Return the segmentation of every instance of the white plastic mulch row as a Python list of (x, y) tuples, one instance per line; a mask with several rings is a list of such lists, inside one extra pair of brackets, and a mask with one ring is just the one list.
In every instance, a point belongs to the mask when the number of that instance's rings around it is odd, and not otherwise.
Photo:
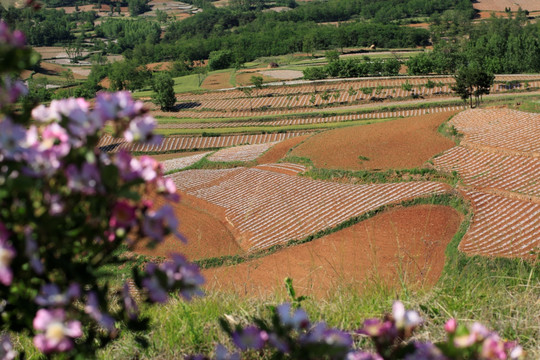
[(137, 144), (127, 143), (124, 139), (116, 138), (106, 135), (101, 138), (98, 146), (102, 151), (111, 152), (115, 152), (124, 149), (134, 152), (164, 152), (176, 150), (203, 149), (220, 148), (243, 144), (258, 144), (282, 141), (294, 137), (308, 134), (310, 132), (287, 132), (285, 133), (278, 133), (251, 135), (231, 135), (212, 137), (194, 137), (174, 136), (166, 137), (159, 145)]
[(204, 153), (172, 159), (162, 161), (161, 163), (165, 172), (175, 170), (179, 170), (185, 168), (194, 164), (210, 153), (209, 151)]
[(246, 250), (250, 251), (262, 249), (294, 239), (300, 239), (317, 232), (337, 225), (342, 222), (384, 205), (417, 197), (448, 192), (450, 188), (446, 185), (432, 182), (419, 182), (387, 184), (353, 185), (318, 181), (306, 178), (281, 174), (256, 168), (238, 168), (230, 170), (188, 170), (170, 176), (179, 189), (216, 205), (226, 208), (226, 217), (239, 230), (243, 237), (242, 243), (247, 243)]
[(455, 116), (450, 122), (456, 129), (465, 134), (464, 143), (491, 147), (540, 155), (540, 114), (534, 114), (506, 109), (475, 109), (465, 111)]
[(478, 189), (487, 188), (493, 188), (515, 192), (526, 195), (540, 196), (540, 158), (535, 158), (526, 156), (499, 154), (501, 153), (491, 152), (459, 146), (451, 149), (433, 160), (433, 163), (436, 168), (447, 172), (457, 171), (460, 176), (463, 180), (465, 185), (473, 186)]
[(459, 110), (465, 109), (467, 106), (450, 106), (442, 107), (405, 110), (389, 112), (379, 112), (322, 117), (318, 117), (296, 118), (263, 122), (259, 121), (227, 122), (201, 123), (173, 123), (159, 124), (157, 128), (178, 129), (193, 129), (216, 128), (236, 127), (255, 126), (277, 126), (300, 125), (338, 122), (368, 119), (379, 119), (395, 117), (406, 117), (423, 115), (428, 114)]
[(256, 159), (273, 146), (279, 142), (270, 142), (272, 143), (267, 143), (251, 145), (245, 145), (222, 149), (209, 156), (208, 160), (216, 162), (251, 161)]
[(472, 254), (513, 257), (524, 257), (531, 256), (530, 252), (540, 247), (540, 204), (529, 201), (524, 201), (477, 191), (464, 191), (471, 200), (475, 215), (471, 226), (460, 244), (460, 250)]

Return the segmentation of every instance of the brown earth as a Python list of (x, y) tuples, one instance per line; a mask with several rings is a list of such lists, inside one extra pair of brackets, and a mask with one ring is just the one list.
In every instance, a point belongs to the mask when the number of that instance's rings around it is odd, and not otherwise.
[(285, 157), (288, 151), (295, 146), (305, 140), (312, 135), (303, 135), (305, 136), (300, 136), (288, 139), (278, 143), (268, 150), (262, 156), (257, 159), (257, 164), (264, 164), (275, 163), (284, 157)]
[[(133, 250), (142, 255), (167, 257), (173, 252), (181, 253), (191, 260), (228, 255), (242, 254), (242, 251), (236, 242), (233, 234), (234, 230), (228, 227), (224, 209), (201, 200), (186, 194), (181, 194), (181, 199), (180, 203), (172, 204), (176, 215), (180, 221), (179, 228), (180, 233), (187, 239), (187, 245), (174, 236), (169, 236), (159, 245), (153, 249), (146, 248), (144, 244), (138, 244)], [(166, 203), (161, 199), (155, 199), (155, 206), (160, 206)]]
[(251, 77), (254, 76), (258, 76), (263, 77), (263, 82), (273, 82), (277, 80), (274, 78), (262, 75), (260, 72), (249, 72), (245, 71), (247, 72), (237, 73), (236, 76), (236, 80), (237, 86), (240, 86), (251, 85)]
[(508, 7), (512, 11), (517, 11), (520, 7), (524, 10), (535, 11), (540, 9), (540, 2), (537, 0), (479, 0), (473, 3), (473, 7), (478, 10), (483, 10), (504, 11)]
[[(34, 76), (37, 77), (48, 75), (46, 76), (62, 76), (62, 73), (71, 68), (67, 67), (64, 67), (60, 65), (46, 62), (41, 62), (39, 68)], [(73, 74), (74, 79), (85, 79), (88, 77), (81, 74), (81, 71), (76, 72), (83, 69), (74, 68), (76, 69), (72, 68)], [(29, 78), (33, 71), (28, 70), (24, 70), (21, 74), (21, 78), (25, 79)]]
[(358, 289), (363, 285), (375, 285), (398, 286), (403, 282), (414, 287), (434, 285), (442, 273), (445, 259), (444, 251), (460, 225), (461, 215), (450, 207), (435, 205), (419, 205), (414, 207), (393, 209), (350, 227), (308, 243), (288, 248), (262, 258), (238, 265), (211, 269), (203, 271), (208, 284), (206, 289), (219, 289), (237, 292), (241, 295), (254, 296), (272, 294), (283, 290), (283, 280), (287, 277), (293, 278), (297, 293), (323, 297), (343, 287)]
[(201, 85), (202, 88), (213, 90), (218, 89), (231, 88), (232, 86), (230, 82), (231, 75), (228, 71), (223, 73), (219, 73), (210, 75), (206, 77)]
[(310, 158), (316, 167), (324, 168), (362, 170), (367, 169), (403, 169), (419, 167), (435, 155), (453, 147), (454, 142), (438, 133), (437, 128), (452, 115), (456, 112), (452, 111), (399, 119), (374, 124), (349, 127), (323, 132), (312, 137), (301, 144), (292, 151), (290, 155)]
[(146, 65), (146, 68), (151, 71), (169, 71), (171, 70), (173, 66), (173, 62), (169, 61), (164, 61), (166, 62), (161, 62), (151, 63)]

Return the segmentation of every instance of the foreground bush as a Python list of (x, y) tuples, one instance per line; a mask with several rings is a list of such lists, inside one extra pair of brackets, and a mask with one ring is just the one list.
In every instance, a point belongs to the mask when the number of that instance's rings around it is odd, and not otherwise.
[[(138, 310), (127, 283), (114, 290), (107, 268), (120, 266), (124, 261), (118, 254), (141, 241), (152, 247), (170, 233), (177, 234), (178, 222), (169, 204), (158, 208), (152, 202), (152, 197), (161, 196), (171, 201), (179, 201), (175, 186), (170, 179), (164, 178), (161, 165), (149, 157), (136, 158), (121, 150), (114, 157), (100, 151), (97, 145), (106, 123), (110, 123), (116, 136), (123, 136), (126, 141), (154, 143), (161, 140), (151, 133), (156, 123), (139, 102), (134, 102), (128, 92), (98, 94), (92, 107), (83, 99), (54, 100), (49, 106), (40, 105), (34, 108), (15, 104), (27, 91), (25, 85), (13, 76), (34, 63), (31, 50), (25, 47), (23, 33), (10, 31), (4, 22), (0, 22), (0, 161), (0, 295), (1, 331), (31, 336), (36, 349), (47, 355), (62, 353), (68, 356), (93, 357), (96, 351), (118, 335), (121, 328), (137, 333), (146, 329), (148, 320), (138, 317)], [(201, 291), (197, 288), (203, 281), (196, 266), (187, 262), (181, 255), (174, 254), (171, 261), (158, 265), (149, 263), (144, 271), (134, 269), (134, 285), (140, 289), (144, 301), (165, 303), (170, 292), (177, 291), (187, 299)], [(17, 356), (6, 334), (1, 337), (0, 359), (11, 359)]]

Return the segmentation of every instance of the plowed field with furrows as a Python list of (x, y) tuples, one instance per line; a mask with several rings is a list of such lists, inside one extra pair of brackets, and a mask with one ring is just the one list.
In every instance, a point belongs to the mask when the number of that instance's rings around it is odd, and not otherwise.
[(267, 143), (251, 145), (246, 145), (228, 148), (220, 150), (208, 157), (208, 160), (216, 162), (248, 161), (254, 160), (260, 156), (278, 142), (273, 142), (271, 143)]
[(479, 190), (485, 188), (493, 188), (505, 190), (527, 195), (540, 196), (540, 159), (536, 158), (516, 155), (508, 155), (466, 148), (461, 146), (452, 148), (433, 160), (433, 164), (437, 169), (448, 172), (457, 171), (466, 185), (473, 186)]
[(225, 99), (215, 100), (206, 100), (190, 101), (178, 104), (177, 107), (181, 111), (183, 109), (194, 110), (209, 109), (217, 111), (227, 111), (231, 112), (261, 108), (275, 108), (275, 109), (304, 107), (320, 105), (341, 104), (365, 100), (369, 100), (374, 97), (379, 98), (403, 98), (412, 96), (414, 94), (426, 97), (441, 95), (449, 95), (451, 91), (449, 86), (431, 88), (430, 90), (424, 87), (420, 89), (414, 89), (411, 91), (407, 91), (400, 88), (388, 88), (382, 89), (379, 94), (374, 88), (370, 94), (365, 94), (359, 91), (355, 94), (350, 94), (346, 91), (334, 92), (328, 93), (328, 98), (324, 100), (320, 91), (315, 95), (311, 94), (303, 94), (295, 96), (283, 96), (244, 98)]
[(279, 173), (290, 175), (296, 175), (300, 173), (304, 172), (308, 169), (305, 166), (297, 164), (291, 163), (275, 163), (273, 164), (268, 164), (258, 165), (256, 168), (269, 171), (273, 171)]
[(202, 153), (190, 156), (186, 156), (173, 159), (166, 160), (161, 162), (164, 172), (172, 171), (173, 170), (177, 170), (185, 168), (194, 164), (210, 153), (209, 151)]
[(436, 113), (450, 111), (467, 108), (464, 106), (449, 106), (447, 107), (442, 107), (426, 109), (418, 109), (404, 110), (389, 112), (379, 112), (322, 117), (294, 118), (281, 120), (267, 121), (262, 120), (258, 121), (243, 121), (225, 122), (203, 123), (166, 123), (158, 124), (157, 128), (170, 129), (194, 129), (217, 128), (239, 127), (252, 126), (281, 126), (302, 125), (326, 123), (352, 121), (366, 119), (377, 119), (397, 117), (406, 117), (422, 115), (429, 113)]
[(476, 191), (463, 191), (471, 201), (474, 212), (474, 216), (472, 224), (459, 246), (461, 250), (469, 254), (512, 257), (531, 257), (530, 252), (540, 247), (540, 204)]
[(290, 240), (303, 238), (309, 235), (334, 226), (353, 217), (378, 208), (384, 205), (418, 197), (450, 191), (450, 187), (444, 184), (429, 182), (420, 182), (385, 184), (355, 185), (339, 184), (286, 175), (254, 168), (239, 168), (230, 170), (188, 170), (171, 176), (178, 188), (187, 193), (226, 209), (227, 218), (241, 234), (240, 245), (243, 249), (250, 251), (267, 248), (276, 244), (282, 244)]
[(455, 116), (450, 122), (459, 131), (465, 134), (462, 145), (472, 146), (510, 152), (518, 152), (524, 155), (535, 156), (540, 156), (540, 114), (534, 114), (506, 109), (482, 109), (478, 110), (467, 110)]
[[(261, 89), (255, 90), (254, 96), (262, 96), (291, 95), (313, 93), (315, 88), (319, 92), (329, 91), (329, 92), (338, 90), (347, 92), (351, 87), (355, 90), (372, 87), (382, 86), (386, 87), (399, 88), (408, 81), (413, 86), (421, 86), (426, 84), (428, 79), (437, 84), (442, 83), (446, 85), (454, 83), (454, 79), (450, 77), (420, 77), (418, 78), (387, 78), (345, 81), (329, 81), (325, 82), (296, 85), (274, 86), (267, 86)], [(236, 89), (211, 92), (203, 94), (177, 94), (177, 101), (189, 101), (218, 100), (234, 98), (241, 98), (246, 96), (241, 90)], [(494, 78), (496, 82), (505, 81), (529, 81), (529, 85), (536, 87), (531, 80), (540, 80), (540, 75), (498, 75)], [(499, 84), (496, 84), (497, 89)]]
[(163, 152), (180, 150), (199, 149), (207, 149), (225, 147), (243, 144), (256, 144), (273, 142), (277, 142), (294, 137), (307, 134), (307, 132), (289, 132), (285, 133), (260, 134), (256, 135), (234, 135), (210, 137), (196, 137), (174, 136), (166, 137), (159, 145), (137, 144), (128, 143), (123, 139), (114, 138), (109, 135), (103, 136), (97, 146), (103, 151), (110, 152), (115, 152), (124, 149), (134, 152)]

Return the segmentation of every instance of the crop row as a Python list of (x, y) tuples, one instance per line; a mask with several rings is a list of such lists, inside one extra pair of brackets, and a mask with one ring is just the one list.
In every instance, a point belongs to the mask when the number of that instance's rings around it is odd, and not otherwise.
[(250, 161), (254, 160), (260, 156), (278, 142), (270, 142), (272, 143), (267, 143), (250, 145), (246, 145), (233, 147), (222, 149), (213, 154), (209, 156), (208, 160), (216, 162)]
[(104, 135), (99, 141), (98, 146), (102, 151), (111, 152), (115, 152), (124, 149), (134, 152), (166, 152), (182, 150), (205, 149), (220, 148), (243, 144), (257, 144), (282, 141), (290, 138), (307, 134), (306, 132), (289, 132), (285, 133), (260, 134), (256, 135), (233, 135), (209, 137), (196, 137), (172, 136), (164, 138), (159, 145), (139, 144), (128, 143), (123, 139), (115, 138), (109, 135)]
[(455, 116), (450, 122), (459, 131), (465, 134), (462, 144), (473, 145), (512, 151), (523, 153), (525, 155), (540, 156), (540, 114), (534, 114), (506, 109), (487, 109), (483, 110), (471, 110), (465, 111)]
[(161, 162), (164, 172), (183, 169), (194, 164), (210, 153), (211, 152), (206, 152), (198, 154), (187, 156), (166, 160)]
[(274, 163), (270, 164), (265, 164), (257, 166), (256, 168), (269, 171), (272, 171), (289, 175), (296, 175), (306, 171), (307, 167), (299, 164), (291, 163)]
[(252, 168), (237, 168), (225, 170), (189, 170), (170, 176), (179, 189), (199, 198), (226, 209), (227, 219), (238, 229), (242, 236), (240, 243), (248, 251), (262, 249), (294, 239), (300, 239), (325, 229), (333, 227), (351, 218), (385, 205), (421, 196), (443, 193), (449, 191), (449, 187), (443, 184), (431, 182), (421, 182), (360, 185), (340, 184), (315, 180)]
[(454, 111), (465, 108), (465, 106), (449, 106), (443, 107), (404, 110), (389, 112), (379, 112), (356, 114), (322, 117), (296, 118), (268, 121), (242, 121), (226, 122), (204, 123), (171, 123), (159, 124), (157, 128), (170, 129), (198, 129), (221, 128), (236, 127), (259, 126), (281, 126), (302, 125), (328, 123), (350, 121), (366, 119), (379, 119), (397, 117), (407, 117), (423, 115), (430, 113), (437, 113), (450, 111)]
[(529, 201), (525, 201), (487, 193), (469, 190), (464, 193), (470, 199), (474, 210), (474, 218), (470, 228), (462, 240), (459, 247), (463, 251), (471, 254), (512, 257), (531, 257), (531, 251), (538, 250), (540, 246), (540, 204)]
[(433, 163), (436, 168), (448, 172), (457, 171), (466, 185), (472, 186), (478, 189), (489, 188), (493, 188), (515, 192), (522, 194), (536, 196), (540, 196), (540, 159), (536, 158), (516, 155), (507, 155), (459, 146), (446, 151), (443, 155), (434, 159)]
[[(351, 87), (358, 91), (362, 88), (375, 88), (381, 86), (399, 88), (408, 82), (410, 85), (418, 87), (426, 84), (430, 80), (434, 83), (453, 84), (455, 80), (451, 77), (439, 77), (433, 78), (426, 77), (406, 78), (402, 78), (354, 80), (350, 81), (333, 81), (317, 83), (309, 83), (298, 85), (272, 86), (267, 86), (261, 89), (255, 90), (255, 95), (260, 96), (291, 95), (313, 93), (315, 88), (319, 91), (348, 91)], [(235, 89), (236, 90), (216, 91), (203, 94), (180, 94), (176, 96), (179, 101), (192, 101), (215, 100), (243, 97), (247, 96), (241, 90)], [(538, 75), (496, 75), (495, 82), (521, 81), (529, 81), (531, 86), (534, 86), (532, 81), (540, 78)]]

